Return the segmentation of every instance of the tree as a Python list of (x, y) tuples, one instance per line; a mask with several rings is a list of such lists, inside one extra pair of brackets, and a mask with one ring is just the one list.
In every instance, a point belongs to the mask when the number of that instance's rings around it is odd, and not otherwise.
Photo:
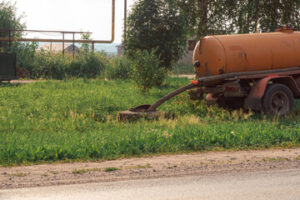
[[(0, 2), (0, 38), (8, 38), (10, 33), (12, 40), (17, 37), (22, 37), (22, 32), (25, 28), (25, 24), (21, 23), (22, 16), (17, 17), (16, 12), (16, 5), (4, 0)], [(11, 48), (8, 42), (0, 42), (0, 51), (6, 52), (9, 51), (16, 53), (17, 57), (17, 71), (22, 71), (27, 73), (24, 74), (29, 74), (29, 71), (32, 71), (34, 64), (36, 53), (35, 54), (38, 44), (34, 42), (15, 42), (11, 43)], [(7, 30), (19, 30), (10, 32)], [(22, 68), (22, 70), (19, 69)]]
[(270, 32), (274, 31), (278, 28), (283, 25), (288, 25), (298, 29), (300, 28), (299, 24), (300, 16), (300, 0), (269, 0), (265, 1), (261, 0), (245, 0), (247, 1), (234, 0), (236, 7), (234, 8), (234, 12), (231, 17), (237, 33), (243, 33), (256, 32), (259, 24), (260, 28), (263, 32)]
[(185, 20), (187, 25), (187, 34), (191, 37), (198, 37), (214, 34), (245, 33), (256, 32), (259, 24), (262, 32), (271, 32), (283, 25), (289, 25), (298, 29), (300, 28), (300, 0), (168, 0), (176, 2), (177, 5), (181, 13), (185, 16)]
[(232, 7), (234, 7), (234, 4), (232, 0), (221, 1), (219, 0), (171, 0), (175, 1), (181, 13), (185, 16), (185, 20), (187, 29), (187, 33), (190, 38), (197, 36), (197, 38), (208, 35), (213, 34), (225, 34), (233, 32), (233, 28), (230, 22), (229, 16), (231, 16), (232, 11)]
[[(82, 53), (86, 53), (90, 52), (91, 48), (91, 45), (87, 43), (83, 43), (81, 46), (80, 50), (84, 52)], [(91, 40), (91, 36), (90, 33), (82, 33), (81, 35), (81, 39), (84, 40)]]
[[(4, 0), (5, 1), (0, 2), (0, 38), (3, 37), (9, 37), (9, 32), (6, 30), (22, 30), (25, 28), (25, 24), (21, 23), (21, 18), (23, 17), (17, 17), (16, 14), (16, 8), (15, 4), (12, 4)], [(8, 43), (6, 42), (0, 42), (0, 49), (4, 50), (4, 51), (8, 49)], [(12, 38), (21, 36), (21, 32), (11, 32), (11, 36)]]
[(183, 55), (186, 45), (186, 31), (184, 18), (185, 17), (178, 12), (178, 8), (173, 3), (166, 0), (139, 0), (134, 5), (131, 13), (128, 18), (127, 25), (127, 38), (125, 42), (126, 54), (133, 58), (136, 51), (145, 51), (151, 52), (155, 49), (155, 54), (160, 62), (159, 66), (170, 70), (173, 63), (178, 61)]

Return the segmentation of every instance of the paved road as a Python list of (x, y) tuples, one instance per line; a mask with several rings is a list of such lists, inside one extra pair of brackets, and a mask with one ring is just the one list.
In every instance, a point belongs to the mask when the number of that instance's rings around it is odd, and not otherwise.
[(287, 170), (263, 172), (255, 172), (239, 174), (212, 175), (208, 176), (192, 176), (176, 178), (172, 178), (145, 180), (126, 181), (110, 183), (97, 183), (81, 185), (60, 186), (39, 188), (8, 190), (4, 190), (0, 191), (0, 200), (14, 200), (16, 199), (29, 200), (80, 200), (84, 199), (89, 200), (99, 199), (104, 200), (121, 200), (125, 199), (136, 200), (188, 200), (198, 199), (213, 200), (217, 199), (234, 200), (300, 200), (300, 169), (295, 170)]

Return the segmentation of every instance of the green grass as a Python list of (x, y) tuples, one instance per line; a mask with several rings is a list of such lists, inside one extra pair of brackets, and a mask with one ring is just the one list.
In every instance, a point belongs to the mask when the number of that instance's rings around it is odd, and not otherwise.
[(278, 120), (259, 115), (250, 114), (237, 111), (231, 112), (215, 107), (208, 107), (201, 103), (189, 101), (187, 94), (182, 94), (163, 105), (160, 109), (167, 113), (167, 118), (154, 121), (141, 120), (133, 123), (121, 123), (117, 121), (117, 112), (142, 104), (151, 104), (160, 97), (180, 86), (189, 82), (187, 79), (168, 79), (166, 86), (159, 88), (152, 89), (146, 94), (140, 92), (131, 81), (77, 80), (71, 80), (58, 82), (54, 81), (39, 82), (25, 85), (0, 85), (0, 164), (7, 165), (59, 161), (64, 160), (91, 160), (114, 159), (123, 157), (138, 156), (150, 154), (231, 149), (251, 149), (277, 147), (292, 147), (299, 146), (300, 140), (300, 131), (299, 103), (297, 102), (295, 114)]
[(88, 170), (84, 169), (76, 169), (72, 171), (72, 174), (84, 174), (88, 172)]
[(84, 174), (90, 172), (98, 172), (103, 171), (101, 169), (97, 168), (94, 168), (90, 169), (74, 169), (72, 172), (72, 174)]
[(111, 172), (121, 170), (119, 168), (111, 167), (107, 167), (109, 168), (105, 168), (104, 171), (107, 172)]
[(288, 158), (280, 157), (274, 157), (272, 158), (263, 158), (263, 161), (266, 162), (282, 162), (290, 160)]

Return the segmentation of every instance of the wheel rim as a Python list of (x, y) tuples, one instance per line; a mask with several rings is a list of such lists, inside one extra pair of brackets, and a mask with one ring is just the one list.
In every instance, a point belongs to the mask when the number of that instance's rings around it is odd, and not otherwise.
[(289, 99), (287, 95), (283, 92), (281, 91), (277, 91), (279, 92), (274, 93), (271, 99), (271, 108), (273, 113), (278, 114), (285, 114), (289, 112)]

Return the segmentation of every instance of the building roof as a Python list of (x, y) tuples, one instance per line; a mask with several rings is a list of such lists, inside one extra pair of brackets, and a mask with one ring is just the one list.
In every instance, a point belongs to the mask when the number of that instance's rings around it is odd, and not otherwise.
[[(37, 50), (42, 50), (42, 49), (46, 51), (51, 51), (51, 50), (55, 52), (59, 52), (63, 50), (63, 44), (61, 43), (49, 43), (39, 46)], [(65, 43), (64, 46), (65, 48), (64, 49), (68, 51), (72, 51), (73, 49), (73, 44), (67, 43)], [(74, 46), (76, 52), (79, 48), (75, 45)]]

